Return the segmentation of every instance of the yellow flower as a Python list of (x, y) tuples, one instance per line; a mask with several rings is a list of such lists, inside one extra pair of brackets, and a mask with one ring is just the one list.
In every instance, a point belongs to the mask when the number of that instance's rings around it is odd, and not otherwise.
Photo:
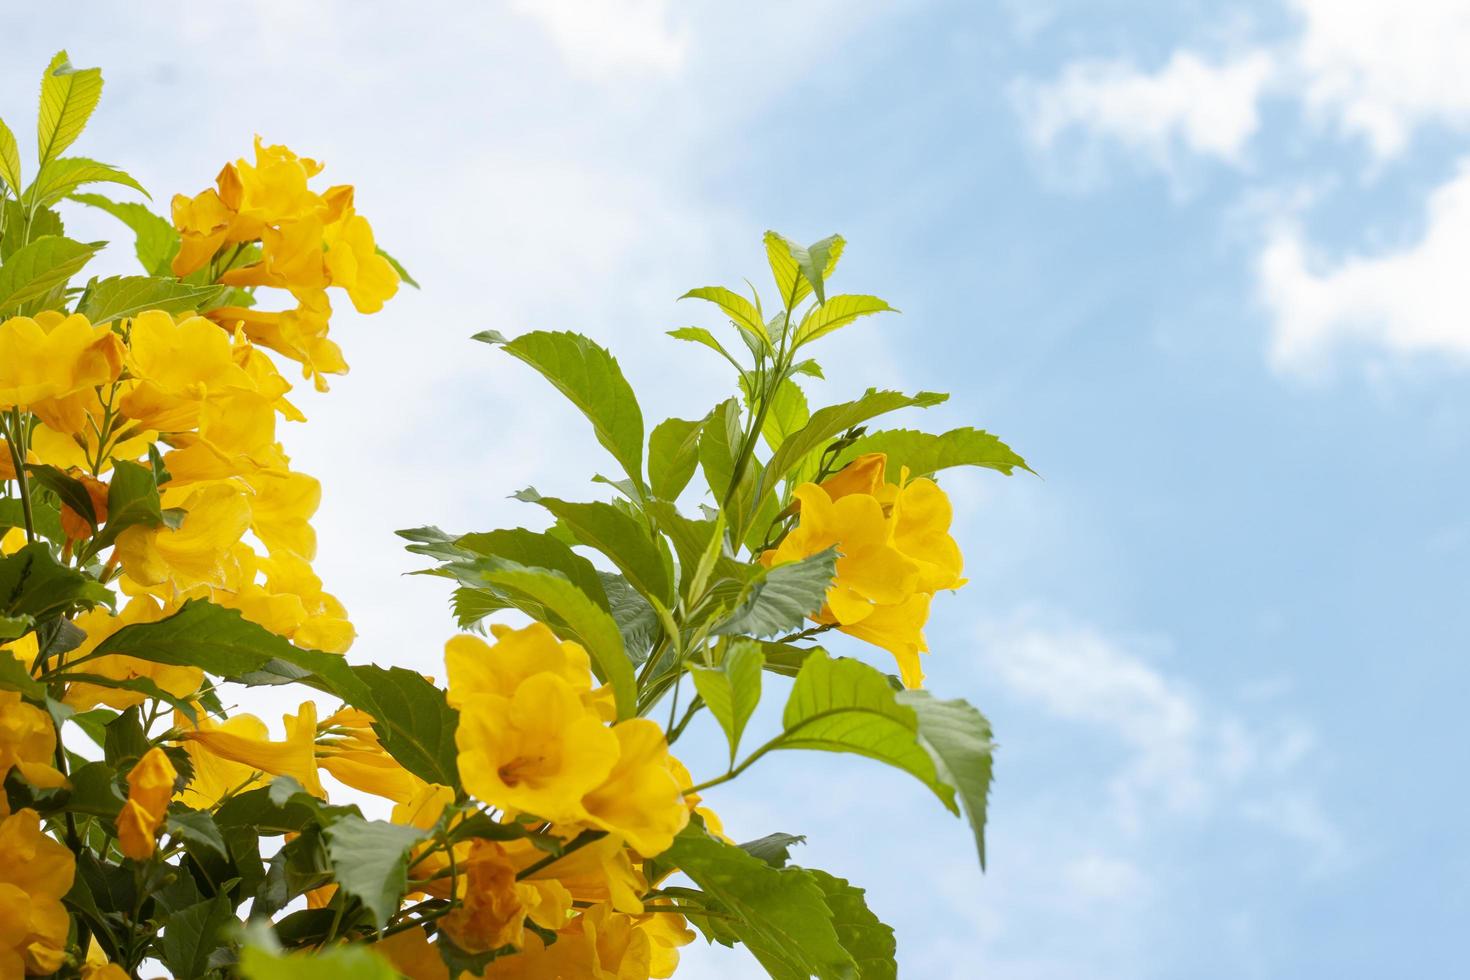
[(679, 948), (694, 941), (696, 934), (687, 924), (683, 916), (677, 913), (656, 911), (665, 900), (660, 900), (650, 905), (650, 913), (636, 920), (637, 927), (648, 937), (650, 945), (650, 977), (662, 980), (673, 976), (680, 959)]
[(252, 341), (301, 364), (303, 377), (313, 380), (318, 391), (326, 391), (328, 387), (323, 374), (346, 374), (348, 367), (338, 345), (327, 337), (331, 308), (325, 290), (300, 290), (295, 294), (299, 305), (292, 310), (274, 312), (242, 307), (221, 307), (207, 312), (209, 317), (229, 329), (241, 328)]
[(192, 198), (182, 195), (174, 195), (171, 211), (174, 226), (180, 231), (181, 247), (172, 262), (172, 271), (177, 277), (187, 276), (205, 265), (225, 241), (235, 212), (225, 204), (216, 190), (207, 189)]
[[(108, 655), (79, 664), (77, 671), (118, 680), (147, 679), (175, 697), (188, 698), (198, 691), (203, 679), (203, 672), (199, 667), (166, 665), (124, 655)], [(99, 644), (125, 626), (159, 621), (168, 613), (151, 595), (134, 598), (115, 616), (101, 606), (77, 616), (75, 623), (87, 636), (75, 650), (67, 654), (68, 661), (79, 660), (93, 652)], [(80, 712), (102, 704), (120, 711), (147, 699), (144, 693), (75, 681), (67, 690), (63, 701)]]
[(806, 483), (794, 490), (800, 521), (777, 547), (762, 554), (761, 561), (768, 567), (804, 558), (834, 546), (839, 552), (835, 578), (822, 611), (813, 618), (886, 649), (894, 655), (906, 687), (922, 686), (921, 653), (928, 650), (922, 632), (933, 593), (963, 585), (961, 552), (949, 532), (953, 512), (946, 494), (930, 479), (908, 479), (906, 470), (897, 485), (886, 482), (884, 454), (870, 454), (860, 457), (821, 485)]
[(56, 734), (50, 717), (45, 711), (22, 701), (19, 692), (0, 690), (0, 781), (14, 768), (26, 781), (39, 788), (58, 788), (67, 785), (66, 779), (52, 764), (56, 747)]
[(71, 921), (61, 899), (71, 889), (76, 865), (71, 851), (42, 831), (37, 812), (24, 808), (0, 820), (0, 977), (18, 978), (26, 974), (49, 975), (60, 969), (64, 962)]
[[(644, 912), (641, 896), (648, 890), (648, 883), (639, 869), (635, 867), (631, 856), (620, 837), (610, 834), (567, 854), (550, 865), (531, 874), (527, 880), (537, 881), (554, 879), (567, 889), (574, 901), (585, 903), (606, 903), (618, 911), (633, 914)], [(515, 841), (506, 845), (518, 869), (523, 870), (546, 855), (528, 841)]]
[(165, 820), (169, 801), (173, 796), (178, 773), (162, 749), (155, 746), (142, 756), (128, 774), (129, 796), (117, 820), (118, 845), (124, 855), (138, 861), (146, 860), (154, 853), (157, 830)]
[[(191, 761), (193, 776), (179, 796), (180, 801), (193, 809), (212, 809), (228, 795), (268, 782), (271, 776), (254, 766), (219, 755), (207, 748), (204, 743), (186, 734), (183, 746)], [(218, 724), (200, 712), (197, 727), (192, 725), (182, 713), (175, 713), (175, 726), (182, 731), (216, 732), (245, 744), (269, 741), (268, 727), (257, 717), (247, 714), (235, 715)]]
[(321, 486), (315, 478), (296, 472), (267, 471), (247, 476), (247, 481), (255, 492), (251, 502), (251, 529), (273, 555), (284, 553), (310, 561), (316, 554), (316, 534), (308, 522), (320, 504)]
[(123, 364), (123, 342), (105, 325), (94, 326), (80, 314), (42, 313), (35, 318), (17, 316), (0, 323), (0, 408), (20, 407), (31, 410), (52, 427), (67, 433), (81, 431), (86, 419), (85, 398), (95, 399), (92, 389), (116, 380)]
[(663, 731), (657, 724), (647, 719), (629, 719), (613, 727), (620, 749), (617, 761), (607, 779), (582, 799), (589, 823), (623, 837), (636, 852), (652, 857), (668, 849), (675, 835), (688, 823), (689, 812), (683, 801), (680, 781), (671, 761)]
[(367, 220), (353, 210), (349, 204), (340, 218), (326, 226), (323, 233), (326, 246), (325, 261), (332, 285), (345, 289), (356, 310), (365, 314), (378, 312), (386, 301), (396, 294), (400, 278), (390, 263), (378, 253), (372, 230)]
[(97, 943), (94, 935), (89, 945), (85, 959), (81, 966), (81, 980), (130, 980), (127, 972), (121, 967), (108, 961), (106, 956)]
[(555, 881), (517, 882), (515, 866), (503, 846), (493, 841), (476, 839), (462, 868), (465, 879), (461, 905), (441, 921), (442, 928), (458, 946), (470, 952), (483, 952), (509, 945), (520, 947), (523, 941), (525, 919), (529, 914), (538, 925), (554, 929), (562, 926), (573, 901), (567, 890)]
[(430, 944), (425, 929), (416, 927), (394, 933), (371, 944), (368, 948), (386, 960), (392, 968), (410, 980), (450, 980), (448, 969), (437, 949)]
[(233, 389), (254, 390), (254, 378), (237, 363), (228, 333), (206, 318), (196, 315), (176, 321), (172, 315), (159, 311), (147, 311), (134, 318), (129, 334), (127, 366), (136, 383), (119, 401), (123, 413), (148, 428), (164, 432), (183, 432), (198, 427), (200, 410), (206, 400)]
[(358, 709), (344, 707), (323, 720), (319, 728), (330, 736), (317, 741), (318, 765), (349, 787), (403, 804), (419, 797), (427, 783), (405, 769), (384, 750), (372, 728), (373, 717)]
[(536, 674), (549, 673), (560, 677), (583, 696), (591, 692), (590, 660), (585, 650), (575, 642), (558, 640), (548, 627), (538, 622), (521, 629), (515, 629), (503, 624), (492, 624), (493, 645), (473, 635), (463, 634), (451, 638), (445, 645), (445, 660), (448, 678), (447, 700), (452, 706), (459, 707), (470, 697), (481, 694), (494, 694), (509, 698), (525, 680)]
[(226, 574), (224, 562), (233, 545), (238, 542), (249, 526), (251, 506), (245, 494), (235, 486), (218, 484), (204, 487), (189, 494), (182, 502), (186, 513), (179, 528), (134, 526), (126, 529), (117, 538), (115, 550), (126, 575), (140, 585), (151, 586), (169, 583), (178, 590), (186, 590), (196, 585), (222, 585)]
[(567, 681), (551, 673), (538, 673), (520, 684), (511, 698), (496, 694), (477, 694), (463, 701), (456, 737), (460, 773), (466, 788), (480, 799), (501, 808), (530, 812), (556, 823), (572, 823), (586, 818), (581, 799), (606, 779), (618, 758), (619, 740), (586, 705)]
[(312, 795), (325, 799), (325, 792), (320, 782), (315, 755), (315, 741), (317, 724), (316, 705), (310, 701), (301, 703), (296, 716), (284, 715), (287, 736), (282, 742), (272, 741), (259, 734), (252, 734), (230, 724), (249, 716), (237, 715), (224, 725), (217, 726), (201, 717), (199, 728), (183, 732), (183, 738), (200, 746), (213, 755), (264, 773), (294, 778)]
[(559, 931), (556, 942), (547, 946), (534, 934), (526, 935), (524, 950), (515, 956), (501, 957), (491, 961), (483, 978), (536, 978), (540, 980), (560, 980), (565, 977), (592, 980), (647, 980), (651, 974), (651, 946), (648, 934), (632, 917), (614, 911), (605, 905), (597, 905), (587, 909)]
[[(73, 472), (68, 475), (77, 480), (86, 490), (96, 523), (99, 526), (106, 522), (107, 515), (108, 485), (86, 473)], [(61, 507), (60, 516), (62, 528), (68, 539), (74, 542), (89, 538), (92, 533), (92, 525), (78, 512), (72, 509), (64, 500)]]

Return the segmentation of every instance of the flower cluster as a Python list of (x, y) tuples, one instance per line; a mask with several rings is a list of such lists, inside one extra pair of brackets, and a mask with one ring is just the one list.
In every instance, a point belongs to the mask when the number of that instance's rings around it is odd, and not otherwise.
[(768, 567), (806, 558), (833, 547), (839, 550), (835, 579), (827, 592), (824, 607), (811, 618), (878, 646), (894, 655), (906, 687), (922, 686), (920, 654), (928, 650), (922, 631), (934, 593), (963, 586), (961, 551), (949, 532), (953, 512), (947, 496), (930, 478), (909, 479), (905, 470), (897, 483), (887, 482), (885, 454), (863, 454), (824, 482), (802, 484), (793, 491), (801, 519), (778, 546), (761, 554), (761, 562)]
[(256, 137), (254, 164), (241, 159), (222, 168), (214, 187), (191, 197), (177, 195), (173, 202), (173, 220), (181, 235), (181, 246), (171, 265), (175, 274), (185, 278), (206, 269), (216, 274), (207, 278), (236, 287), (270, 287), (288, 290), (297, 304), (294, 309), (269, 312), (238, 305), (220, 306), (207, 314), (228, 328), (239, 324), (252, 340), (302, 364), (303, 376), (314, 379), (319, 390), (326, 390), (325, 374), (343, 374), (348, 368), (338, 345), (327, 337), (331, 308), (326, 288), (342, 288), (359, 313), (376, 313), (397, 291), (400, 277), (390, 261), (378, 251), (370, 223), (354, 209), (354, 187), (337, 184), (318, 194), (307, 185), (323, 168), (319, 162), (298, 156), (284, 146), (267, 146)]
[[(0, 928), (0, 980), (38, 975), (119, 980), (162, 972), (212, 980), (290, 976), (640, 980), (671, 977), (694, 936), (747, 947), (774, 977), (895, 975), (894, 940), (854, 884), (791, 860), (801, 837), (777, 829), (738, 845), (704, 798), (774, 751), (851, 752), (909, 773), (970, 824), (981, 854), (991, 766), (990, 726), (975, 708), (921, 691), (925, 624), (934, 594), (963, 585), (950, 502), (934, 478), (946, 466), (1025, 467), (1022, 459), (986, 432), (867, 431), (869, 419), (943, 398), (878, 391), (811, 412), (796, 376), (823, 377), (803, 349), (862, 316), (891, 310), (876, 297), (825, 292), (844, 243), (836, 236), (803, 247), (770, 232), (765, 251), (780, 298), (776, 314), (722, 286), (691, 291), (726, 314), (754, 360), (737, 361), (708, 329), (673, 331), (720, 353), (737, 371), (738, 393), (696, 419), (667, 418), (647, 433), (637, 398), (611, 353), (577, 333), (477, 334), (539, 372), (583, 412), (622, 473), (595, 478), (611, 498), (580, 502), (519, 493), (547, 524), (456, 535), (431, 526), (398, 532), (455, 587), (443, 684), (414, 670), (349, 661), (355, 628), (314, 571), (319, 482), (290, 465), (283, 423), (305, 421), (276, 359), (294, 361), (319, 390), (347, 365), (328, 332), (330, 288), (342, 289), (359, 312), (376, 312), (408, 277), (379, 247), (348, 186), (311, 189), (321, 164), (257, 139), (254, 160), (227, 164), (210, 190), (173, 199), (173, 222), (76, 187), (133, 178), (93, 160), (62, 157), (98, 100), (101, 73), (71, 68), (61, 53), (43, 76), (38, 173), (24, 187), (13, 153), (0, 153)], [(68, 284), (99, 246), (65, 239), (56, 205), (101, 207), (133, 228), (145, 274)], [(315, 691), (273, 722), (229, 707), (243, 687), (279, 691), (289, 683)], [(902, 682), (861, 659), (833, 655), (811, 641), (830, 630), (882, 647), (896, 659)], [(709, 758), (679, 740), (698, 718), (727, 744)], [(768, 675), (779, 676), (784, 710), (758, 713)], [(290, 293), (290, 308), (258, 311), (265, 289)], [(753, 750), (745, 736), (772, 727)]]

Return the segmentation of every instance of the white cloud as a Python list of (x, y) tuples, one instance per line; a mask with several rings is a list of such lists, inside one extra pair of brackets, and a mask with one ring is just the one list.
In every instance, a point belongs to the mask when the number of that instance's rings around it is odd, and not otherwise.
[(1165, 65), (1153, 72), (1142, 71), (1129, 61), (1086, 61), (1070, 64), (1055, 81), (1044, 83), (1022, 81), (1012, 91), (1032, 141), (1043, 149), (1052, 149), (1068, 132), (1079, 131), (1089, 136), (1112, 138), (1163, 167), (1169, 167), (1180, 149), (1238, 164), (1247, 143), (1259, 126), (1257, 103), (1273, 72), (1273, 60), (1263, 51), (1248, 52), (1233, 59), (1212, 63), (1189, 51), (1176, 51)]
[(1470, 87), (1465, 84), (1465, 51), (1470, 48), (1470, 6), (1462, 0), (1401, 0), (1392, 4), (1376, 0), (1291, 0), (1302, 21), (1302, 33), (1296, 45), (1295, 58), (1309, 105), (1336, 120), (1344, 129), (1364, 135), (1378, 155), (1385, 157), (1402, 152), (1415, 126), (1434, 120), (1458, 129), (1470, 125)]
[(670, 75), (678, 72), (684, 65), (688, 43), (687, 33), (670, 25), (671, 4), (665, 0), (514, 0), (514, 9), (538, 21), (547, 31), (558, 48), (568, 68), (575, 74), (596, 77), (631, 71)]
[[(1132, 836), (1172, 819), (1244, 821), (1270, 827), (1282, 838), (1305, 846), (1312, 868), (1329, 867), (1342, 856), (1343, 839), (1304, 783), (1304, 771), (1316, 762), (1317, 744), (1311, 729), (1290, 716), (1246, 717), (1234, 710), (1208, 703), (1181, 681), (1158, 669), (1139, 651), (1159, 644), (1135, 640), (1120, 641), (1088, 625), (1072, 623), (1039, 609), (1029, 609), (1010, 620), (982, 628), (985, 667), (1013, 697), (1041, 708), (1051, 717), (1101, 731), (1125, 750), (1106, 778), (1113, 820), (1122, 831)], [(1146, 881), (1106, 862), (1075, 865), (1072, 874), (1094, 874), (1098, 888), (1110, 881), (1119, 889), (1141, 890)]]
[(1258, 268), (1261, 296), (1272, 317), (1271, 362), (1282, 371), (1310, 372), (1319, 369), (1334, 348), (1352, 343), (1402, 355), (1447, 355), (1459, 360), (1470, 360), (1470, 279), (1465, 270), (1470, 264), (1470, 159), (1466, 159), (1455, 176), (1433, 192), (1429, 200), (1423, 237), (1409, 247), (1381, 255), (1348, 257), (1331, 264), (1317, 260), (1299, 228), (1288, 225), (1275, 230), (1261, 253)]

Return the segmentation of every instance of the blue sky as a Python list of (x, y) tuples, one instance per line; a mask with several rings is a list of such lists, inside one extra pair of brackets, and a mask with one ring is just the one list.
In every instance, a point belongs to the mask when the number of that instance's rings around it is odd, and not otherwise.
[[(772, 758), (710, 799), (740, 838), (782, 830), (810, 836), (799, 860), (851, 877), (898, 932), (904, 974), (958, 979), (1456, 976), (1470, 897), (1464, 721), (1470, 395), (1470, 97), (1462, 82), (1470, 12), (1464, 2), (1297, 0), (1242, 5), (1093, 2), (726, 5), (653, 0), (475, 6), (350, 4), (90, 5), (0, 15), (0, 110), (18, 132), (30, 126), (37, 72), (57, 47), (106, 71), (104, 106), (79, 151), (128, 167), (159, 200), (200, 188), (257, 133), (327, 160), (329, 179), (357, 184), (359, 208), (426, 286), (372, 319), (340, 315), (334, 327), (354, 372), (303, 404), (313, 422), (286, 436), (298, 466), (324, 480), (319, 569), (359, 624), (355, 656), (436, 671), (450, 624), (440, 583), (414, 578), (390, 531), (427, 522), (466, 531), (538, 520), (506, 495), (523, 486), (584, 497), (596, 443), (527, 371), (464, 338), (478, 329), (578, 328), (614, 348), (652, 417), (700, 415), (727, 379), (718, 364), (661, 333), (708, 317), (673, 300), (688, 287), (764, 275), (758, 236), (768, 226), (808, 241), (838, 230), (849, 240), (840, 286), (886, 297), (905, 315), (851, 327), (829, 344), (827, 402), (873, 383), (953, 392), (922, 424), (988, 427), (1025, 454), (1044, 479), (965, 473), (948, 480), (971, 585), (935, 603), (930, 687), (986, 709), (1001, 741), (986, 875), (974, 866), (965, 831), (916, 785), (855, 758)], [(691, 950), (682, 977), (758, 975), (740, 953)], [(680, 744), (696, 773), (719, 764), (716, 736), (706, 729)], [(76, 216), (77, 235), (118, 237), (102, 217)]]

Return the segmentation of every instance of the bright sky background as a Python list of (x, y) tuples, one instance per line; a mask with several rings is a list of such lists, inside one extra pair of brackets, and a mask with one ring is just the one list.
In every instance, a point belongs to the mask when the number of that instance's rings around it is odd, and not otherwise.
[[(298, 466), (324, 481), (319, 572), (350, 607), (361, 636), (352, 656), (437, 671), (450, 624), (442, 582), (414, 577), (391, 531), (428, 522), (464, 532), (542, 519), (506, 495), (529, 484), (565, 497), (598, 493), (584, 478), (607, 464), (581, 419), (524, 366), (465, 338), (476, 330), (579, 329), (614, 349), (653, 419), (702, 414), (731, 382), (714, 357), (661, 336), (670, 327), (717, 321), (675, 297), (692, 286), (766, 277), (759, 236), (769, 226), (806, 242), (838, 230), (850, 241), (837, 284), (883, 296), (906, 313), (849, 327), (826, 348), (830, 382), (808, 393), (828, 403), (873, 383), (953, 392), (925, 426), (980, 425), (1007, 438), (1045, 478), (969, 472), (950, 478), (971, 585), (935, 602), (930, 687), (987, 710), (1001, 743), (986, 875), (976, 868), (966, 830), (916, 783), (853, 756), (773, 757), (710, 800), (741, 840), (780, 830), (810, 835), (797, 860), (850, 877), (897, 932), (904, 976), (1007, 979), (1079, 978), (1433, 977), (1456, 974), (1470, 905), (1465, 736), (1470, 366), (1470, 4), (1463, 0), (1275, 0), (1241, 5), (1099, 1), (736, 4), (573, 0), (466, 5), (270, 2), (50, 5), (0, 14), (0, 110), (17, 132), (30, 132), (38, 73), (56, 48), (106, 72), (103, 108), (77, 151), (129, 168), (164, 206), (174, 191), (197, 192), (258, 133), (328, 162), (327, 179), (356, 184), (359, 208), (423, 284), (371, 319), (340, 313), (332, 326), (354, 369), (324, 397), (301, 393), (311, 423), (285, 435)], [(682, 977), (758, 976), (745, 954), (691, 948)], [(697, 775), (715, 771), (720, 752), (707, 731), (679, 745)], [(105, 216), (77, 217), (74, 234), (124, 239)]]

